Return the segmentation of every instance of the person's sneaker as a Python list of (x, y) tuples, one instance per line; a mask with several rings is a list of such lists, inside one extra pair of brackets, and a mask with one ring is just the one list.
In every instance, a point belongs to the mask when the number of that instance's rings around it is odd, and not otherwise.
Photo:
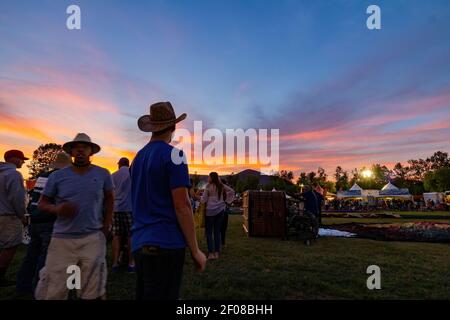
[(135, 273), (136, 271), (136, 267), (134, 266), (128, 266), (127, 271), (129, 273)]
[(112, 266), (112, 273), (118, 273), (120, 270), (119, 265), (114, 265), (116, 266)]
[(14, 281), (8, 280), (4, 278), (3, 278), (1, 279), (0, 280), (0, 287), (8, 287), (16, 285), (16, 282)]

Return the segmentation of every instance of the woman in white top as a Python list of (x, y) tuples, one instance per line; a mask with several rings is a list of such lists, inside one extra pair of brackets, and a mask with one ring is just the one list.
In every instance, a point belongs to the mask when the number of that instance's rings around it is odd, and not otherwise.
[(206, 214), (205, 225), (208, 249), (208, 259), (218, 259), (220, 251), (221, 241), (221, 228), (227, 203), (231, 203), (234, 199), (235, 193), (233, 189), (225, 185), (221, 182), (217, 172), (210, 172), (208, 179), (208, 183), (205, 188), (201, 201), (202, 203), (206, 203)]

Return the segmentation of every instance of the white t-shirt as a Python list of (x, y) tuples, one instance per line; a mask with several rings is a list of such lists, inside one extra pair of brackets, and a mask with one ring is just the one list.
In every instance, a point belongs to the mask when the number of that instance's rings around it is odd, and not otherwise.
[(213, 184), (208, 183), (205, 188), (201, 201), (202, 203), (206, 203), (206, 216), (214, 216), (225, 210), (227, 203), (231, 203), (235, 197), (235, 193), (233, 189), (226, 185), (222, 185), (226, 194), (226, 198), (224, 202), (223, 196), (218, 197), (217, 187)]

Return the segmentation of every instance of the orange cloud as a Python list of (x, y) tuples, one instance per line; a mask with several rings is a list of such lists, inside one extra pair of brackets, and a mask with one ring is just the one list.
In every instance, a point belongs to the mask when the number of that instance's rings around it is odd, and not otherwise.
[(39, 141), (50, 141), (51, 137), (40, 129), (38, 129), (39, 125), (37, 120), (33, 120), (18, 116), (13, 116), (8, 114), (4, 114), (0, 112), (1, 117), (0, 126), (0, 133), (8, 135), (15, 135), (26, 138)]

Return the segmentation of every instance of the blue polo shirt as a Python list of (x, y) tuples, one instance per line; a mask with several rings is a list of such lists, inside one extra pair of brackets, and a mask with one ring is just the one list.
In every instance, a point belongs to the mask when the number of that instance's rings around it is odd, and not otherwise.
[[(171, 191), (177, 187), (190, 187), (188, 168), (186, 163), (177, 164), (172, 161), (172, 151), (174, 147), (162, 141), (154, 141), (148, 143), (145, 147), (138, 152), (131, 166), (131, 185), (132, 207), (133, 223), (132, 230), (132, 251), (136, 251), (145, 245), (151, 245), (158, 246), (165, 249), (177, 249), (186, 247), (186, 242), (178, 223), (173, 203)], [(175, 148), (175, 151), (179, 153), (180, 157), (184, 157), (183, 152)]]

